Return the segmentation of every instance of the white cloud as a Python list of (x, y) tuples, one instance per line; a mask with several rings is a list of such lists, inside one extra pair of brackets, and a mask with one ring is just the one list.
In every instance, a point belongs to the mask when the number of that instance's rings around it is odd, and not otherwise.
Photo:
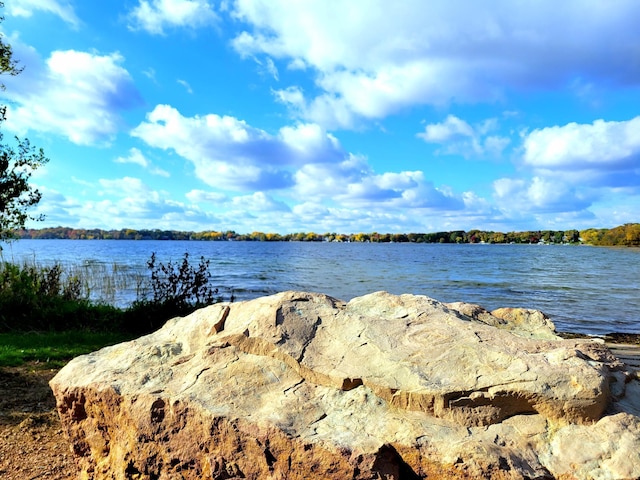
[[(525, 135), (523, 146), (523, 165), (532, 169), (536, 175), (549, 181), (561, 182), (574, 191), (580, 193), (578, 197), (600, 202), (621, 192), (634, 196), (640, 195), (640, 116), (627, 121), (607, 122), (598, 119), (591, 124), (578, 124), (574, 123), (535, 130)], [(631, 196), (625, 200), (631, 202)]]
[(193, 94), (193, 90), (189, 83), (186, 81), (178, 78), (177, 83), (183, 86), (189, 94)]
[(305, 108), (305, 104), (304, 93), (300, 87), (292, 86), (285, 89), (275, 90), (273, 92), (274, 96), (279, 102), (294, 108), (299, 111)]
[(160, 194), (157, 192), (152, 192), (140, 179), (131, 177), (124, 177), (120, 179), (100, 179), (99, 183), (103, 190), (99, 194), (120, 197), (131, 197), (143, 198), (156, 200), (160, 198)]
[(31, 17), (35, 11), (39, 10), (51, 13), (56, 15), (66, 22), (74, 26), (78, 26), (80, 22), (75, 13), (73, 6), (67, 2), (54, 0), (23, 0), (15, 1), (10, 2), (6, 5), (7, 11), (10, 16), (23, 17)]
[(454, 194), (448, 188), (442, 187), (435, 187), (433, 183), (425, 179), (423, 172), (408, 172), (416, 182), (415, 187), (404, 190), (400, 199), (392, 201), (391, 204), (398, 208), (403, 208), (424, 209), (432, 212), (443, 211), (460, 211), (464, 206), (464, 199)]
[(142, 167), (147, 170), (154, 175), (158, 175), (166, 177), (170, 176), (169, 172), (154, 166), (152, 164), (144, 155), (139, 149), (135, 148), (130, 148), (128, 157), (118, 157), (114, 160), (116, 163), (129, 164), (136, 164)]
[(498, 207), (508, 215), (523, 216), (546, 213), (561, 213), (578, 212), (586, 209), (593, 203), (594, 195), (587, 190), (577, 188), (569, 183), (544, 177), (534, 176), (531, 180), (504, 178), (494, 181), (494, 198)]
[(286, 212), (291, 209), (283, 202), (274, 200), (272, 197), (262, 192), (256, 192), (250, 195), (234, 197), (231, 202), (231, 207), (240, 211), (253, 212), (266, 212), (270, 213), (281, 212)]
[[(609, 122), (597, 120), (590, 124), (570, 123), (566, 125), (543, 128), (523, 133), (522, 173), (526, 174), (528, 169), (532, 174), (532, 178), (501, 178), (493, 182), (495, 205), (509, 218), (535, 217), (537, 223), (549, 226), (559, 225), (561, 221), (592, 222), (596, 218), (594, 212), (611, 198), (619, 198), (619, 204), (630, 204), (640, 193), (640, 120), (640, 116), (627, 121)], [(606, 216), (598, 215), (602, 225), (611, 225)]]
[(270, 77), (279, 82), (279, 73), (277, 68), (274, 62), (270, 57), (266, 57), (264, 61), (259, 59), (258, 57), (253, 57), (255, 61), (259, 68), (258, 69), (259, 73)]
[(116, 163), (128, 163), (137, 164), (145, 168), (149, 167), (149, 163), (140, 150), (136, 148), (130, 148), (128, 157), (117, 157), (115, 160)]
[(443, 144), (444, 148), (436, 153), (453, 154), (459, 154), (466, 157), (488, 155), (498, 158), (511, 141), (508, 137), (487, 134), (499, 127), (497, 119), (487, 119), (478, 125), (474, 126), (450, 113), (444, 122), (425, 125), (425, 132), (418, 133), (417, 137), (422, 138), (425, 142)]
[(640, 210), (640, 200), (637, 196), (635, 201), (631, 202), (626, 198), (615, 198), (609, 197), (612, 202), (607, 202), (601, 205), (595, 206), (591, 209), (594, 213), (595, 218), (601, 219), (604, 223), (599, 223), (599, 225), (612, 226), (610, 227), (621, 225), (628, 223), (638, 223), (638, 213)]
[(208, 219), (207, 215), (198, 208), (193, 206), (189, 206), (171, 199), (168, 192), (153, 190), (140, 179), (132, 177), (125, 177), (116, 179), (100, 179), (96, 188), (96, 193), (105, 200), (86, 200), (82, 206), (82, 216), (86, 216), (88, 212), (94, 211), (94, 225), (98, 222), (113, 226), (108, 228), (121, 228), (135, 226), (134, 228), (157, 228), (180, 229), (189, 226), (193, 227)]
[[(407, 65), (380, 66), (375, 72), (365, 73), (359, 70), (354, 71), (344, 70), (325, 72), (318, 76), (316, 83), (325, 92), (312, 99), (301, 99), (299, 95), (302, 91), (296, 85), (280, 91), (285, 93), (279, 96), (279, 100), (289, 106), (293, 112), (302, 117), (326, 126), (327, 128), (340, 127), (352, 128), (358, 124), (360, 118), (371, 119), (380, 119), (406, 108), (419, 104), (445, 105), (446, 89), (451, 88), (453, 83), (469, 83), (462, 75), (452, 75), (456, 79), (451, 79), (447, 85), (441, 83), (441, 65), (422, 65), (418, 61)], [(293, 97), (289, 93), (299, 93)]]
[[(260, 192), (232, 197), (213, 191), (192, 190), (185, 195), (190, 203), (185, 204), (171, 199), (168, 192), (154, 190), (139, 179), (130, 177), (111, 179), (102, 179), (85, 190), (76, 192), (76, 197), (68, 197), (49, 189), (43, 189), (45, 195), (37, 213), (47, 213), (46, 222), (38, 226), (52, 226), (63, 225), (84, 228), (153, 228), (203, 231), (207, 229), (232, 230), (242, 233), (255, 231), (287, 233), (303, 231), (352, 233), (360, 231), (367, 232), (377, 231), (382, 232), (431, 231), (439, 230), (453, 212), (437, 210), (428, 215), (423, 208), (395, 208), (390, 204), (371, 202), (360, 205), (330, 205), (320, 199), (310, 198), (291, 205), (264, 192)], [(392, 187), (404, 183), (403, 174), (385, 176), (377, 182)], [(473, 212), (457, 212), (455, 219), (462, 215), (472, 219)]]
[(443, 143), (461, 138), (472, 138), (476, 135), (474, 129), (465, 121), (453, 115), (448, 115), (443, 123), (429, 124), (425, 127), (425, 132), (416, 135), (428, 142)]
[[(344, 194), (349, 183), (359, 178), (359, 170), (353, 168), (353, 159), (350, 158), (336, 164), (324, 163), (311, 163), (300, 167), (294, 174), (295, 183), (292, 193), (300, 200), (304, 201), (311, 198), (317, 201), (327, 199), (331, 199), (336, 196)], [(364, 168), (364, 159), (357, 159), (361, 160)]]
[(272, 196), (263, 192), (257, 192), (247, 195), (241, 195), (230, 197), (219, 192), (209, 192), (201, 190), (192, 190), (185, 195), (191, 202), (199, 204), (212, 204), (215, 208), (222, 207), (226, 213), (222, 214), (231, 217), (241, 215), (248, 215), (252, 218), (262, 215), (268, 218), (274, 214), (280, 215), (285, 214), (291, 210), (289, 206), (283, 201), (274, 199)]
[(482, 147), (482, 152), (494, 158), (500, 157), (511, 141), (508, 137), (493, 135), (485, 138)]
[(286, 230), (292, 232), (309, 232), (324, 233), (329, 232), (346, 233), (369, 232), (402, 232), (412, 230), (422, 230), (423, 217), (412, 216), (411, 212), (398, 212), (386, 210), (376, 210), (369, 208), (358, 209), (329, 206), (313, 201), (308, 201), (293, 206), (291, 216), (285, 216), (287, 223), (293, 225)]
[[(76, 212), (82, 208), (82, 204), (76, 200), (68, 198), (59, 191), (49, 188), (45, 185), (37, 185), (38, 190), (42, 193), (42, 199), (32, 212), (37, 215), (44, 215), (47, 223), (52, 226), (69, 225), (69, 220)], [(37, 228), (42, 224), (34, 222), (34, 227)]]
[(276, 67), (274, 62), (272, 58), (267, 57), (265, 64), (266, 71), (277, 81), (279, 80), (279, 75), (277, 67)]
[(363, 157), (351, 155), (340, 163), (320, 163), (303, 165), (294, 175), (295, 185), (292, 191), (296, 199), (304, 201), (312, 198), (315, 202), (332, 201), (348, 208), (365, 208), (370, 211), (390, 211), (399, 212), (406, 209), (443, 210), (459, 210), (462, 206), (462, 200), (443, 190), (435, 188), (432, 183), (426, 180), (423, 173), (419, 171), (389, 172), (378, 174), (372, 171)]
[[(55, 133), (65, 136), (75, 144), (91, 144), (108, 141), (121, 127), (120, 112), (141, 103), (141, 98), (128, 72), (120, 65), (125, 59), (118, 53), (103, 55), (72, 50), (53, 52), (44, 65), (38, 63), (30, 64), (30, 72), (25, 71), (20, 77), (8, 77), (6, 81), (8, 97), (13, 101), (6, 127), (21, 134), (29, 130)], [(21, 50), (29, 51), (28, 47), (21, 46)]]
[(156, 77), (156, 73), (155, 69), (151, 68), (145, 69), (147, 70), (142, 71), (143, 75), (144, 75), (150, 80), (155, 83), (157, 83)]
[(360, 120), (379, 119), (415, 105), (444, 105), (463, 102), (492, 102), (502, 98), (507, 91), (573, 87), (577, 78), (583, 85), (608, 84), (615, 87), (637, 86), (640, 78), (640, 64), (628, 60), (636, 57), (640, 34), (635, 24), (640, 12), (640, 4), (632, 0), (621, 0), (614, 5), (590, 3), (587, 9), (580, 0), (569, 0), (561, 5), (551, 0), (543, 0), (530, 4), (501, 0), (488, 4), (461, 0), (410, 0), (392, 3), (382, 0), (296, 2), (284, 0), (237, 0), (233, 15), (246, 24), (246, 30), (237, 35), (233, 43), (235, 49), (244, 56), (264, 55), (312, 70), (320, 93), (303, 101), (295, 97), (294, 112), (326, 127), (354, 127)]
[(292, 186), (291, 169), (306, 162), (337, 162), (344, 158), (345, 154), (336, 139), (317, 126), (301, 124), (294, 127), (284, 127), (274, 136), (233, 117), (210, 114), (204, 116), (184, 117), (174, 108), (167, 105), (159, 105), (130, 133), (134, 136), (140, 138), (150, 146), (166, 150), (173, 150), (181, 156), (194, 164), (196, 176), (210, 186), (225, 190), (245, 191), (250, 190), (272, 190)]
[[(437, 212), (459, 211), (465, 206), (464, 199), (445, 188), (436, 187), (419, 171), (385, 172), (378, 174), (372, 170), (365, 157), (345, 152), (337, 139), (316, 124), (301, 124), (283, 127), (275, 134), (270, 134), (233, 117), (211, 114), (203, 116), (184, 117), (174, 107), (159, 105), (131, 133), (152, 147), (173, 151), (193, 164), (198, 178), (217, 191), (209, 193), (194, 189), (186, 198), (198, 203), (224, 203), (223, 207), (237, 216), (243, 212), (248, 216), (246, 222), (270, 222), (279, 225), (278, 231), (283, 231), (284, 224), (300, 224), (299, 202), (315, 206), (320, 211), (358, 211), (370, 220), (375, 217), (393, 219), (394, 225), (401, 225), (400, 218), (416, 219)], [(226, 198), (222, 192), (254, 192)], [(320, 223), (328, 228), (330, 221)]]
[(346, 156), (338, 140), (332, 135), (328, 133), (317, 124), (299, 124), (293, 127), (286, 126), (280, 129), (279, 136), (284, 144), (289, 148), (296, 159), (297, 164), (312, 162), (332, 163), (340, 161)]
[(185, 195), (187, 199), (193, 203), (206, 203), (217, 204), (226, 202), (230, 199), (227, 195), (217, 192), (211, 192), (195, 189), (190, 191)]
[(218, 18), (211, 4), (206, 0), (140, 0), (137, 6), (129, 13), (129, 29), (134, 30), (143, 30), (151, 34), (163, 35), (166, 28), (198, 28), (213, 25), (217, 22)]
[(140, 180), (132, 177), (126, 177), (118, 179), (102, 179), (85, 191), (77, 192), (73, 196), (42, 186), (38, 186), (44, 197), (33, 213), (45, 213), (45, 223), (33, 223), (34, 228), (45, 226), (67, 226), (81, 228), (100, 228), (104, 229), (139, 228), (197, 231), (202, 230), (202, 225), (210, 225), (219, 222), (215, 215), (205, 212), (196, 206), (183, 204), (167, 198), (167, 192), (154, 191)]
[(620, 122), (597, 120), (591, 124), (583, 124), (571, 123), (564, 126), (555, 126), (532, 131), (524, 139), (524, 163), (537, 169), (572, 171), (598, 169), (605, 173), (616, 169), (637, 174), (640, 167), (640, 116), (627, 121)]

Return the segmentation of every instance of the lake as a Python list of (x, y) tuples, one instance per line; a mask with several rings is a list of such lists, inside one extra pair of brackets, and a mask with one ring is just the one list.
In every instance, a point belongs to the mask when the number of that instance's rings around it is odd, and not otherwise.
[[(489, 310), (506, 306), (540, 309), (550, 316), (559, 331), (594, 334), (615, 332), (640, 334), (640, 249), (604, 248), (562, 245), (526, 245), (375, 243), (141, 241), (114, 240), (21, 240), (3, 245), (2, 258), (9, 261), (34, 261), (41, 265), (52, 264), (98, 266), (108, 271), (135, 272), (142, 276), (148, 275), (146, 263), (153, 251), (160, 262), (180, 262), (186, 251), (195, 265), (202, 255), (209, 260), (213, 284), (227, 300), (232, 293), (238, 301), (291, 289), (322, 292), (343, 300), (381, 290), (397, 294), (403, 293), (422, 294), (444, 302), (464, 301), (481, 305)], [(135, 299), (136, 286), (123, 284), (111, 301), (122, 306)]]

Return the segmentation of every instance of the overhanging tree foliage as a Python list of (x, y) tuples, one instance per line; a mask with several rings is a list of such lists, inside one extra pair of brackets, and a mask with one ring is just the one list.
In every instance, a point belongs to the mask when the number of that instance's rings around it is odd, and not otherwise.
[[(38, 204), (41, 198), (41, 193), (29, 183), (33, 171), (48, 161), (42, 149), (38, 149), (32, 146), (28, 139), (21, 139), (16, 136), (11, 144), (5, 143), (2, 125), (6, 119), (7, 105), (0, 105), (0, 241), (12, 238), (16, 229), (24, 228), (26, 221), (30, 219), (35, 220), (41, 219), (41, 216), (33, 216), (28, 214), (28, 209)], [(10, 44), (5, 43), (4, 37), (0, 32), (0, 75), (9, 75), (14, 76), (20, 74), (22, 69), (13, 58), (13, 52)], [(0, 91), (5, 91), (5, 85), (0, 81)], [(0, 1), (0, 8), (4, 7), (4, 3)], [(4, 16), (0, 16), (0, 23), (4, 20)]]

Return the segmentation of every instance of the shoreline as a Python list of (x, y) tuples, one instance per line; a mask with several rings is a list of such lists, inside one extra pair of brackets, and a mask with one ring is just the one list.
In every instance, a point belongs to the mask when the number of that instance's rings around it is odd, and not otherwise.
[(611, 332), (603, 335), (601, 334), (590, 334), (571, 332), (558, 332), (555, 334), (564, 339), (584, 338), (587, 339), (602, 339), (608, 344), (633, 344), (640, 345), (640, 333)]

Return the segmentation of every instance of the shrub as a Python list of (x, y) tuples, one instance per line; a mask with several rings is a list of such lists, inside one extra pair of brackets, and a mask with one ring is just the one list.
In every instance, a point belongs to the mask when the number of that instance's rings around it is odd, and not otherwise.
[(192, 266), (189, 260), (189, 254), (185, 253), (180, 263), (169, 262), (165, 264), (158, 262), (154, 251), (146, 265), (151, 272), (151, 298), (138, 298), (126, 311), (125, 329), (138, 333), (145, 333), (150, 332), (160, 327), (169, 319), (187, 315), (197, 309), (220, 301), (217, 288), (210, 286), (211, 275), (209, 271), (210, 262), (201, 256), (197, 266)]
[(83, 293), (82, 282), (77, 276), (66, 275), (61, 265), (57, 264), (51, 267), (40, 267), (25, 264), (21, 266), (5, 262), (0, 264), (0, 332), (21, 331), (59, 331), (79, 329), (97, 332), (115, 332), (141, 334), (148, 333), (162, 326), (168, 319), (189, 314), (198, 308), (217, 302), (218, 289), (210, 286), (209, 261), (201, 257), (197, 266), (191, 266), (187, 252), (180, 263), (159, 263), (154, 252), (147, 264), (150, 271), (150, 298), (141, 296), (126, 309), (121, 309), (103, 302), (90, 301), (88, 292)]
[(215, 302), (218, 289), (210, 287), (209, 282), (211, 276), (209, 269), (210, 262), (202, 256), (197, 267), (193, 267), (189, 262), (189, 254), (185, 253), (180, 265), (174, 264), (170, 261), (166, 264), (156, 263), (155, 251), (146, 265), (151, 271), (151, 285), (154, 303), (163, 304), (169, 303), (180, 307), (185, 306), (204, 306)]

